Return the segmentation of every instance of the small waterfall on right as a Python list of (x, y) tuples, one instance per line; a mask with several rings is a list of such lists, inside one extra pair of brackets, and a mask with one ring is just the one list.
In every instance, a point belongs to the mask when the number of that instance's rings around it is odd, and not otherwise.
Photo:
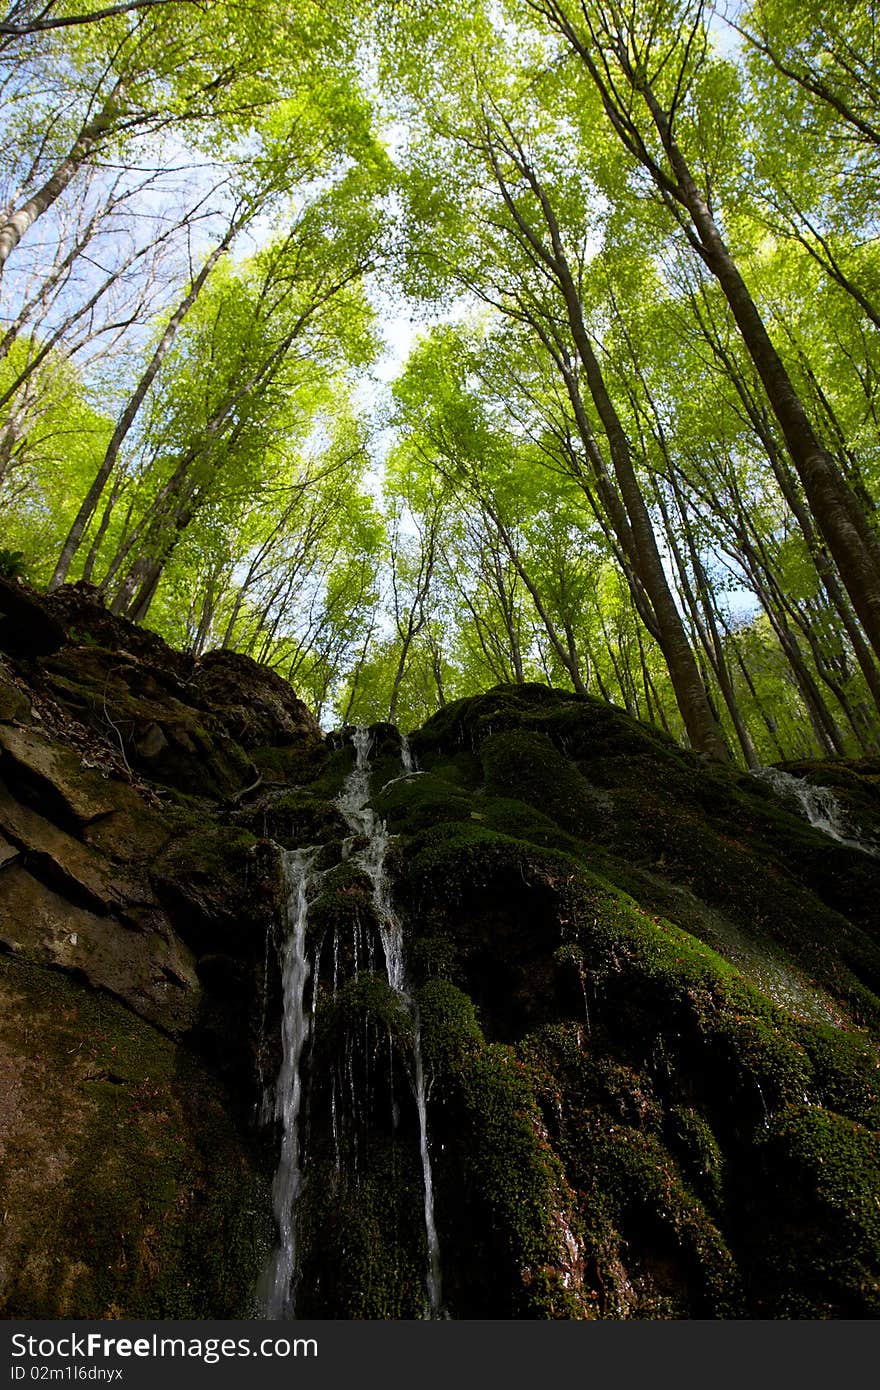
[(814, 785), (781, 769), (766, 765), (756, 770), (754, 775), (766, 783), (784, 800), (796, 802), (801, 813), (813, 827), (840, 843), (874, 857), (878, 855), (878, 849), (847, 833), (848, 828), (845, 814), (831, 788)]
[[(351, 736), (356, 756), (355, 765), (336, 803), (354, 834), (366, 840), (366, 846), (355, 854), (355, 862), (364, 870), (372, 885), (373, 899), (384, 955), (388, 982), (403, 1002), (413, 1024), (413, 1067), (412, 1084), (419, 1120), (420, 1155), (423, 1179), (425, 1232), (428, 1257), (426, 1280), (429, 1318), (442, 1317), (440, 1252), (434, 1214), (433, 1179), (430, 1158), (427, 1122), (427, 1096), (422, 1055), (418, 1010), (407, 987), (401, 927), (392, 903), (385, 868), (389, 838), (385, 822), (369, 807), (371, 735), (369, 729), (359, 725)], [(401, 739), (401, 759), (406, 775), (416, 771), (408, 743)]]
[[(335, 841), (280, 851), (285, 893), (280, 923), (266, 935), (263, 965), (263, 992), (257, 1072), (262, 1092), (261, 1120), (275, 1122), (279, 1144), (271, 1197), (277, 1242), (264, 1267), (258, 1294), (259, 1314), (277, 1320), (309, 1315), (324, 1234), (315, 1214), (328, 1190), (352, 1211), (370, 1200), (376, 1142), (398, 1145), (397, 1169), (409, 1171), (405, 1224), (393, 1217), (402, 1256), (410, 1261), (404, 1306), (408, 1315), (442, 1318), (440, 1245), (434, 1215), (434, 1189), (427, 1116), (430, 1087), (423, 1058), (419, 1013), (406, 978), (402, 927), (394, 907), (385, 865), (390, 838), (384, 819), (370, 807), (372, 731), (358, 726), (351, 735), (356, 759), (334, 804), (339, 827)], [(263, 1063), (268, 996), (276, 1009), (280, 984), (280, 1054), (275, 1082), (268, 1084)], [(357, 1250), (350, 1233), (331, 1235), (340, 1278), (356, 1284)], [(402, 1118), (398, 1078), (405, 1074), (414, 1106)], [(405, 778), (417, 775), (407, 746), (400, 745)], [(277, 951), (277, 977), (269, 977), (273, 940)], [(420, 1221), (425, 1235), (415, 1249)]]

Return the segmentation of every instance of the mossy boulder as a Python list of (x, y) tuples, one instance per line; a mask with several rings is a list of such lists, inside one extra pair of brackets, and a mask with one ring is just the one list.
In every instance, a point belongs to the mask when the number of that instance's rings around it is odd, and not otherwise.
[(151, 868), (152, 883), (181, 937), (200, 955), (223, 949), (233, 955), (249, 958), (263, 953), (266, 927), (281, 916), (283, 887), (278, 849), (239, 827), (211, 825), (182, 836), (160, 854)]
[[(875, 1137), (880, 1118), (880, 921), (877, 859), (820, 834), (758, 779), (707, 763), (603, 702), (537, 686), (504, 686), (446, 707), (411, 738), (418, 770), (406, 772), (398, 731), (379, 724), (370, 731), (371, 804), (390, 832), (382, 866), (368, 858), (337, 803), (356, 759), (350, 729), (324, 739), (281, 678), (227, 652), (197, 661), (103, 610), (82, 586), (45, 601), (69, 638), (56, 652), (3, 663), (2, 714), (0, 889), (28, 930), (4, 928), (0, 1057), (9, 1099), (0, 1108), (9, 1153), (0, 1274), (9, 1316), (248, 1316), (272, 1234), (269, 1189), (281, 1142), (277, 1103), (292, 986), (302, 1008), (298, 1069), (301, 1188), (296, 1208), (297, 1316), (416, 1318), (429, 1313), (426, 1172), (431, 1172), (445, 1311), (454, 1318), (876, 1317), (879, 1261)], [(802, 771), (835, 786), (868, 824), (877, 768), (841, 762)], [(308, 847), (303, 897), (292, 895), (282, 850)], [(306, 905), (302, 951), (292, 975), (290, 930)], [(40, 1128), (36, 1096), (48, 1095), (60, 1122)], [(404, 970), (390, 985), (385, 956), (402, 942)], [(174, 990), (185, 992), (191, 1010), (169, 1011)]]

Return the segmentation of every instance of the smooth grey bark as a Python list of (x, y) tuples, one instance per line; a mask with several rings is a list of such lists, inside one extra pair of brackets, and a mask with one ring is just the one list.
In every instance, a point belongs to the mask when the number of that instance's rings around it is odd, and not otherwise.
[(25, 202), (0, 225), (0, 276), (9, 256), (33, 224), (61, 195), (107, 133), (112, 130), (119, 113), (118, 96), (121, 84), (117, 83), (98, 114), (84, 123), (66, 156), (40, 188), (35, 191)]

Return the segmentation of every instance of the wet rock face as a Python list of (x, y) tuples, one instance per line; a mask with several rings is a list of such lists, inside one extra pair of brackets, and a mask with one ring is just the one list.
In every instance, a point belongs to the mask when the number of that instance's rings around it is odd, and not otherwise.
[[(464, 1077), (478, 1049), (454, 1044), (463, 995), (475, 1003), (488, 1054), (517, 1067), (542, 1127), (533, 1153), (559, 1162), (565, 1224), (576, 1246), (583, 1307), (605, 1317), (760, 1316), (876, 1316), (880, 1308), (880, 1247), (875, 1160), (866, 1161), (880, 1116), (878, 862), (821, 834), (753, 777), (709, 769), (661, 735), (598, 703), (534, 687), (509, 687), (448, 707), (410, 740), (425, 775), (390, 786), (377, 802), (399, 839), (396, 890), (411, 925), (409, 950), (434, 1003), (423, 1024), (427, 1048), (437, 1049), (438, 1209), (447, 1249), (480, 1228), (485, 1276), (471, 1272), (469, 1297), (494, 1317), (501, 1295), (489, 1272), (505, 1262), (491, 1205), (468, 1170)], [(553, 1289), (573, 1287), (556, 1256), (536, 1304), (553, 1314)], [(839, 781), (857, 778), (863, 809), (880, 806), (865, 769), (834, 765)], [(464, 1195), (467, 1227), (442, 1203), (443, 1183), (456, 1181)], [(531, 1273), (516, 1298), (532, 1297), (541, 1284)], [(522, 1191), (522, 1176), (507, 1172), (510, 1190)]]
[[(77, 585), (47, 599), (20, 593), (7, 615), (44, 615), (43, 640), (26, 644), (0, 627), (0, 1000), (0, 1197), (6, 1217), (0, 1228), (0, 1308), (5, 1316), (247, 1316), (266, 1239), (267, 1192), (251, 1129), (266, 930), (278, 918), (278, 855), (273, 845), (225, 821), (237, 792), (259, 774), (238, 740), (233, 713), (199, 687), (197, 666), (150, 635), (105, 613), (88, 591)], [(271, 675), (240, 659), (236, 665), (240, 704), (261, 708), (260, 737), (290, 738), (299, 718), (300, 739), (321, 742), (315, 726), (287, 686), (269, 709), (258, 705)]]
[[(249, 1316), (274, 1235), (269, 1184), (278, 1159), (276, 1126), (254, 1120), (281, 1067), (283, 900), (279, 850), (311, 845), (302, 1083), (303, 1187), (297, 1207), (299, 1316), (421, 1317), (425, 1304), (424, 1179), (413, 1067), (417, 1016), (445, 1309), (455, 1318), (867, 1317), (880, 1314), (880, 1231), (876, 1137), (880, 1117), (878, 860), (821, 835), (756, 778), (707, 767), (661, 734), (598, 702), (534, 686), (501, 688), (445, 708), (410, 740), (416, 768), (406, 772), (399, 733), (386, 724), (373, 729), (369, 776), (374, 812), (387, 822), (386, 878), (401, 930), (414, 1015), (385, 980), (374, 886), (337, 799), (355, 763), (350, 730), (326, 739), (281, 677), (229, 652), (193, 660), (102, 609), (86, 585), (30, 600), (64, 631), (26, 652), (0, 630), (0, 1181), (0, 1308), (5, 1316)], [(863, 763), (789, 769), (838, 789), (853, 823), (872, 835), (880, 821), (876, 769)]]

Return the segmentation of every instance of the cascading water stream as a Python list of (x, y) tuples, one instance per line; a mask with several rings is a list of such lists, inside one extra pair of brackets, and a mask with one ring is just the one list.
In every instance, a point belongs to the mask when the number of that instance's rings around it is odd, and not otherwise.
[(441, 1274), (440, 1251), (434, 1215), (433, 1179), (428, 1144), (428, 1134), (426, 1104), (427, 1100), (421, 1049), (418, 1014), (414, 1011), (414, 1089), (420, 1128), (420, 1153), (423, 1176), (424, 1202), (424, 1215), (428, 1256), (427, 1285), (429, 1318), (438, 1318), (441, 1314)]
[(282, 1034), (282, 1061), (276, 1087), (274, 1117), (281, 1122), (281, 1150), (272, 1190), (274, 1215), (278, 1233), (278, 1243), (265, 1268), (261, 1282), (260, 1301), (265, 1316), (272, 1319), (292, 1317), (296, 1279), (296, 1258), (295, 1208), (302, 1181), (299, 1119), (302, 1095), (300, 1060), (309, 1029), (305, 1006), (305, 994), (309, 971), (306, 953), (306, 932), (313, 849), (282, 852), (282, 865), (286, 887), (284, 922), (285, 934), (281, 960), (283, 1003)]
[(408, 735), (402, 734), (400, 738), (401, 754), (401, 758), (404, 774), (410, 774), (416, 771), (417, 769), (410, 745)]
[[(368, 729), (358, 725), (352, 736), (356, 757), (355, 764), (336, 803), (353, 833), (365, 839), (367, 844), (355, 856), (355, 860), (370, 879), (389, 983), (402, 998), (413, 1021), (413, 1089), (419, 1121), (424, 1197), (424, 1213), (428, 1260), (427, 1277), (428, 1317), (441, 1317), (441, 1272), (439, 1244), (434, 1215), (433, 1182), (428, 1140), (427, 1101), (417, 1007), (407, 988), (404, 963), (402, 932), (391, 901), (385, 866), (389, 837), (385, 823), (370, 807), (369, 758), (372, 740)], [(406, 774), (415, 772), (408, 744), (401, 739), (401, 758)]]
[(812, 826), (840, 843), (875, 857), (878, 853), (877, 849), (848, 834), (845, 815), (832, 791), (828, 788), (814, 785), (805, 780), (775, 767), (761, 767), (754, 773), (784, 799), (796, 801), (802, 813)]

